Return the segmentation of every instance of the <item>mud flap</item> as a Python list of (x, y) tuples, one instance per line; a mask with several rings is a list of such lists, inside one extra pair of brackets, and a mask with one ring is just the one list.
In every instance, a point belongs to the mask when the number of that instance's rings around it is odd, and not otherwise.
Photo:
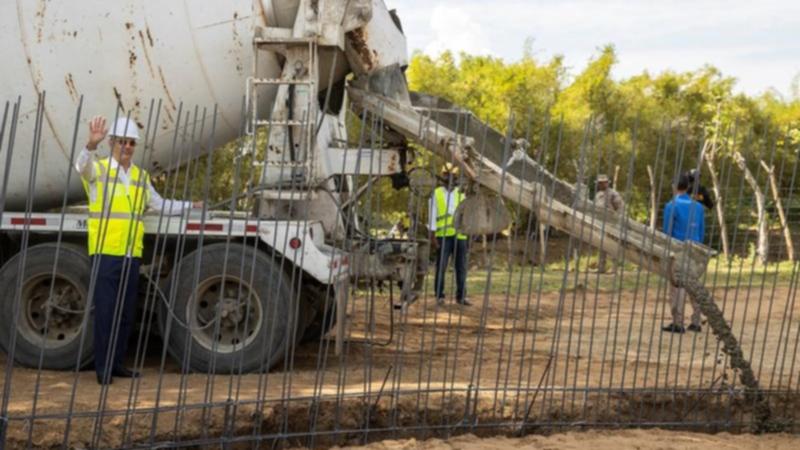
[(349, 277), (342, 277), (336, 282), (334, 291), (336, 308), (335, 342), (335, 355), (341, 355), (343, 349), (345, 337), (347, 300), (349, 293)]

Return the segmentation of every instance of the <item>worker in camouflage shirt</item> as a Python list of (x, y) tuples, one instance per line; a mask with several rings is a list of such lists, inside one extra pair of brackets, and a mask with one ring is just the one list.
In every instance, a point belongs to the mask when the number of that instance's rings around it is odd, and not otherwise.
[[(596, 190), (594, 201), (596, 205), (601, 207), (616, 214), (621, 214), (624, 208), (624, 202), (622, 196), (615, 190), (609, 186), (609, 179), (607, 175), (603, 174), (597, 175)], [(606, 273), (606, 265), (607, 253), (601, 250), (598, 257), (598, 265), (597, 269), (599, 273)], [(606, 220), (610, 220), (612, 215), (608, 215), (601, 219)]]

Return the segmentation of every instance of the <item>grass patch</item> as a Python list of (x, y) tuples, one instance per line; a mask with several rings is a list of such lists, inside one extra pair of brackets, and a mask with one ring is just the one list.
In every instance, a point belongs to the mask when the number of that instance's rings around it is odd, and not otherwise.
[[(633, 291), (648, 288), (662, 288), (664, 281), (661, 276), (644, 271), (634, 264), (625, 264), (622, 270), (616, 273), (598, 274), (594, 269), (596, 265), (596, 257), (583, 258), (576, 271), (571, 267), (565, 274), (565, 266), (564, 262), (547, 264), (546, 267), (514, 264), (495, 264), (490, 268), (473, 267), (468, 270), (467, 289), (471, 295), (486, 293), (494, 294), (527, 295), (528, 291), (548, 293), (559, 292), (563, 288), (569, 291), (576, 289), (606, 292)], [(737, 258), (727, 261), (722, 258), (714, 258), (709, 263), (704, 284), (710, 288), (725, 288), (769, 286), (788, 287), (797, 275), (798, 264), (788, 261), (764, 264), (745, 258)], [(453, 282), (454, 272), (451, 268), (448, 272), (448, 284)], [(433, 277), (433, 270), (430, 274), (432, 285)], [(609, 260), (609, 272), (612, 265)]]

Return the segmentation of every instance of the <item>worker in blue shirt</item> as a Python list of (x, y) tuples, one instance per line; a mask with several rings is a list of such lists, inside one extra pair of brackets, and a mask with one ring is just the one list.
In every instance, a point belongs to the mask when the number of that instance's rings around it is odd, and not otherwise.
[[(664, 207), (663, 232), (681, 241), (691, 240), (702, 244), (704, 237), (704, 210), (702, 204), (692, 199), (688, 193), (691, 183), (690, 178), (685, 174), (681, 174), (674, 186), (674, 198)], [(685, 289), (671, 285), (671, 303), (672, 323), (663, 327), (663, 331), (678, 333), (684, 333), (684, 306), (687, 295)], [(691, 299), (693, 310), (688, 330), (698, 332), (702, 331), (700, 311), (693, 299)]]

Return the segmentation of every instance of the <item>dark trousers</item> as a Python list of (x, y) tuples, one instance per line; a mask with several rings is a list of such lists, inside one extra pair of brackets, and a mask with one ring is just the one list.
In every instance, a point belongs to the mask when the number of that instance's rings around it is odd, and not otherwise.
[[(103, 376), (114, 369), (122, 366), (127, 348), (128, 341), (134, 325), (137, 299), (140, 259), (103, 255), (94, 255), (94, 262), (97, 266), (97, 275), (94, 293), (95, 314), (94, 321), (94, 339), (95, 367), (98, 375)], [(116, 344), (110, 352), (109, 348), (112, 343)]]
[(465, 297), (467, 240), (458, 240), (455, 235), (450, 237), (437, 237), (438, 247), (435, 280), (435, 292), (438, 300), (445, 297), (444, 292), (445, 276), (450, 257), (454, 254), (455, 264), (456, 286), (456, 299), (461, 302)]

